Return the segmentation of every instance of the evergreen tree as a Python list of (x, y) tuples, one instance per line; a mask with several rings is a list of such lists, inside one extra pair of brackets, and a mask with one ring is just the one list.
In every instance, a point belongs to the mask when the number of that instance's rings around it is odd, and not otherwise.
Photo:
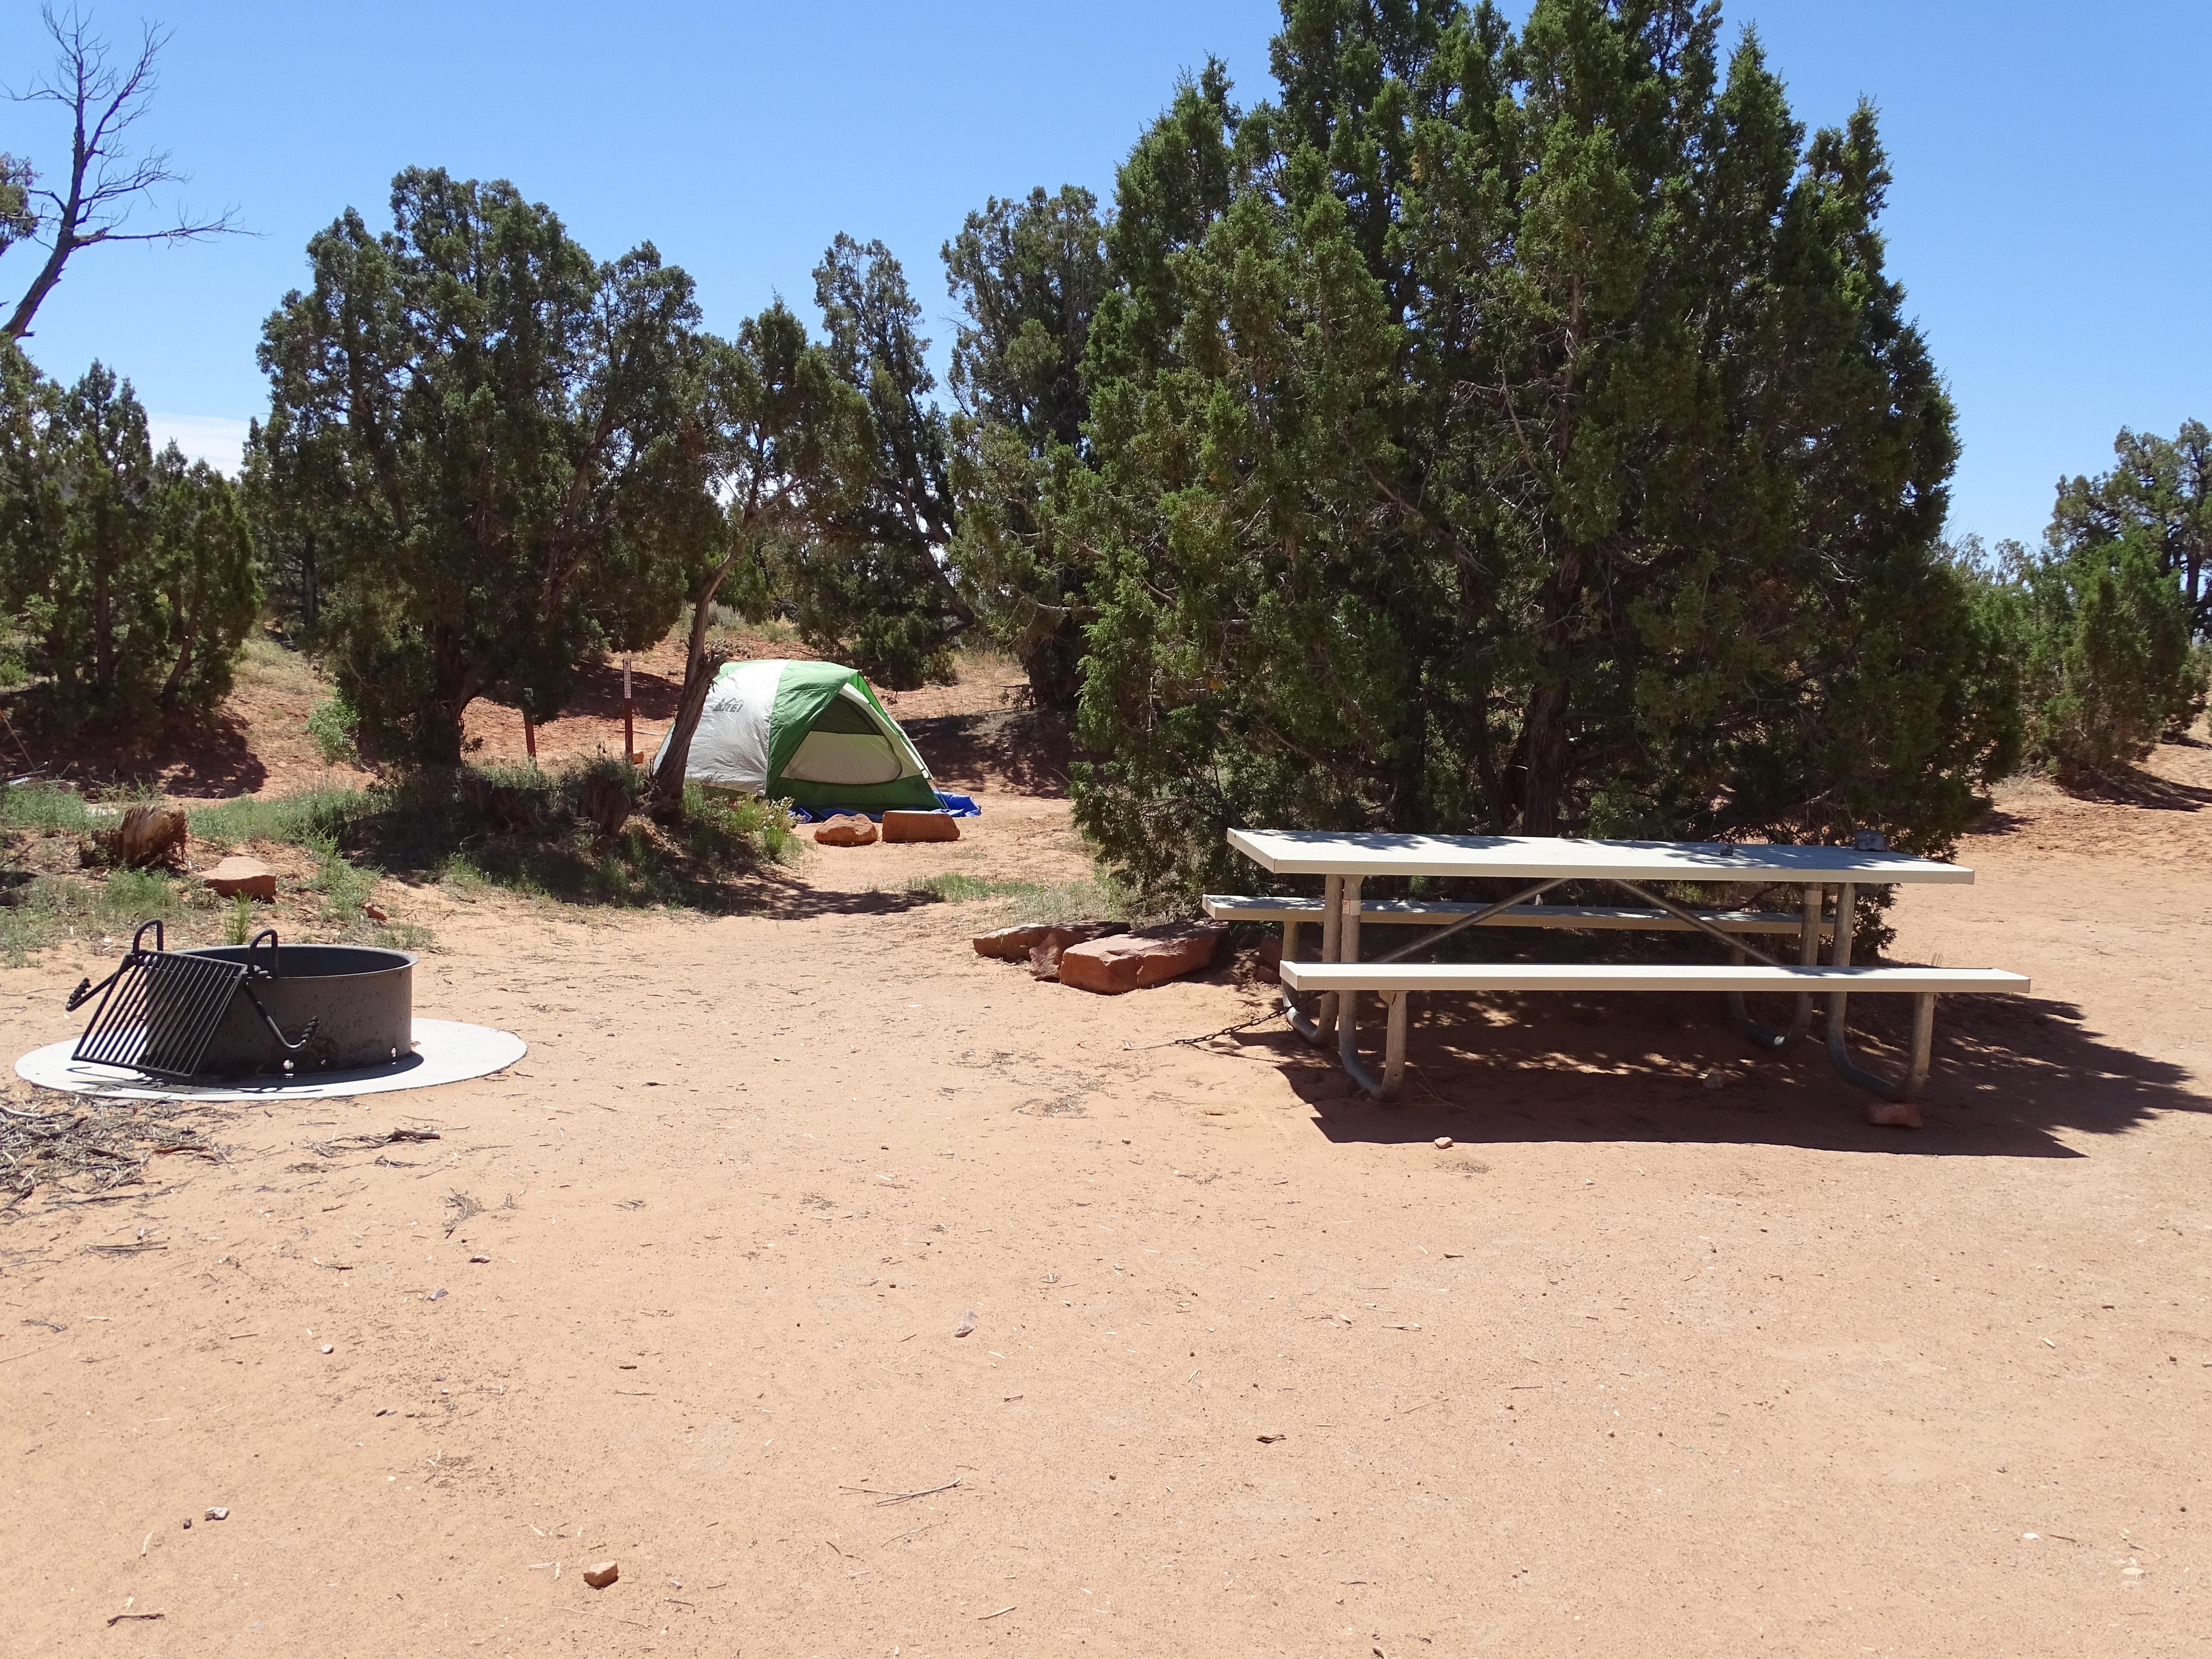
[(860, 395), (867, 419), (866, 443), (840, 462), (847, 475), (818, 490), (819, 502), (786, 551), (781, 579), (799, 632), (810, 645), (853, 665), (879, 684), (903, 690), (950, 675), (953, 640), (976, 620), (973, 608), (956, 587), (946, 561), (958, 520), (950, 475), (950, 428), (947, 416), (929, 397), (936, 383), (924, 357), (930, 343), (917, 332), (922, 317), (898, 262), (880, 241), (861, 245), (841, 233), (815, 271), (817, 299), (826, 321), (825, 354), (836, 375)]
[(2124, 428), (2114, 440), (2115, 467), (2102, 476), (2062, 480), (2049, 537), (2052, 545), (2069, 553), (2130, 539), (2154, 557), (2160, 571), (2179, 588), (2192, 638), (2212, 639), (2212, 434), (2200, 421), (2185, 421), (2172, 441)]
[(684, 675), (678, 712), (654, 776), (654, 793), (663, 811), (680, 804), (691, 742), (720, 659), (708, 647), (708, 623), (717, 599), (734, 595), (739, 611), (763, 616), (778, 553), (813, 514), (826, 517), (843, 502), (840, 493), (856, 477), (865, 479), (873, 459), (866, 407), (820, 346), (809, 343), (800, 320), (780, 302), (744, 325), (733, 342), (711, 341), (708, 351), (704, 418), (711, 435), (708, 465), (721, 511), (718, 535), (694, 544), (685, 570), (691, 610)]
[(2063, 783), (2077, 784), (2104, 776), (2147, 756), (2169, 723), (2190, 710), (2192, 691), (2202, 697), (2202, 677), (2191, 675), (2188, 605), (2151, 540), (2138, 530), (2114, 540), (2066, 548), (2054, 526), (2053, 545), (2026, 570), (2026, 677), (2033, 751)]
[(609, 264), (595, 264), (548, 207), (526, 202), (509, 183), (457, 180), (441, 170), (409, 169), (393, 181), (393, 230), (377, 237), (351, 209), (308, 244), (313, 287), (289, 295), (266, 324), (260, 360), (272, 383), (260, 503), (316, 549), (319, 640), (373, 753), (447, 763), (459, 760), (465, 711), (483, 696), (548, 720), (566, 705), (581, 666), (605, 651), (643, 648), (662, 636), (682, 608), (686, 559), (720, 533), (699, 400), (704, 347), (690, 279), (646, 245)]
[(1954, 843), (1986, 781), (2011, 763), (2015, 726), (1997, 639), (1936, 547), (1955, 451), (1948, 400), (1883, 263), (1876, 222), (1889, 177), (1870, 108), (1808, 139), (1751, 35), (1723, 64), (1717, 8), (1677, 0), (1540, 0), (1517, 34), (1492, 8), (1291, 0), (1272, 57), (1279, 100), (1239, 112), (1217, 67), (1184, 87), (1121, 170), (1111, 240), (1115, 283), (1097, 310), (1086, 358), (1096, 472), (1073, 475), (1048, 512), (1057, 545), (1085, 549), (1093, 605), (1079, 734), (1104, 761), (1078, 780), (1078, 821), (1140, 886), (1185, 891), (1231, 871), (1220, 836), (1231, 824), (1830, 840), (1866, 828), (1929, 854)]
[(109, 736), (144, 737), (166, 711), (203, 716), (220, 702), (260, 600), (252, 539), (233, 486), (204, 464), (188, 464), (173, 443), (157, 457), (151, 448), (144, 412), (129, 385), (97, 363), (66, 391), (44, 380), (11, 345), (0, 346), (0, 599), (20, 629), (22, 666), (37, 682), (31, 702), (38, 718), (58, 732), (96, 720)]
[(1091, 192), (1070, 185), (1050, 197), (1040, 187), (1022, 201), (991, 199), (943, 249), (950, 292), (963, 311), (952, 352), (951, 386), (961, 411), (952, 422), (952, 483), (960, 507), (952, 559), (961, 588), (990, 633), (1019, 660), (1039, 702), (1072, 705), (1079, 684), (1084, 572), (1078, 552), (1054, 545), (1038, 507), (1055, 471), (1087, 465), (1089, 408), (1080, 372), (1091, 318), (1108, 281), (1104, 230)]

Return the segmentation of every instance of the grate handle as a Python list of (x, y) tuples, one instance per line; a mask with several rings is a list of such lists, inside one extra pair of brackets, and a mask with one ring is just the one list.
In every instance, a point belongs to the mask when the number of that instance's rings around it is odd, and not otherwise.
[(142, 957), (142, 940), (149, 928), (155, 933), (154, 951), (158, 953), (165, 950), (165, 933), (161, 921), (155, 919), (143, 922), (134, 933), (131, 947), (115, 970), (95, 987), (88, 977), (83, 977), (65, 1000), (64, 1012), (72, 1012), (96, 996), (103, 994), (130, 969), (138, 964)]
[(248, 979), (240, 982), (240, 988), (281, 1047), (289, 1053), (296, 1052), (305, 1047), (318, 1027), (319, 1018), (311, 1018), (302, 1029), (297, 1040), (288, 1039), (276, 1021), (262, 1004), (252, 988), (252, 981)]

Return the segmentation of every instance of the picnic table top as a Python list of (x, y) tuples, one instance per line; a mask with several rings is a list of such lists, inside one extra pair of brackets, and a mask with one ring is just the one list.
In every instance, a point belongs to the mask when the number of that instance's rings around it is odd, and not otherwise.
[(1305, 875), (1620, 878), (1634, 881), (1847, 882), (1870, 884), (1911, 883), (1972, 884), (1972, 868), (1893, 852), (1826, 846), (1585, 839), (1580, 838), (1230, 830), (1228, 844), (1273, 873)]

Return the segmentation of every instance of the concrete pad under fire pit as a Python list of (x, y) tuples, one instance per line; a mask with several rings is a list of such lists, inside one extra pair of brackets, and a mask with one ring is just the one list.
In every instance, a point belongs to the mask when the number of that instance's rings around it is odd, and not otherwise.
[(515, 1033), (465, 1023), (416, 1018), (412, 1022), (413, 1051), (395, 1062), (356, 1071), (319, 1071), (295, 1079), (279, 1076), (213, 1079), (204, 1084), (155, 1079), (128, 1069), (79, 1062), (70, 1058), (77, 1040), (73, 1037), (27, 1053), (15, 1063), (17, 1074), (38, 1086), (108, 1098), (222, 1102), (337, 1097), (425, 1088), (494, 1073), (522, 1057), (528, 1045)]

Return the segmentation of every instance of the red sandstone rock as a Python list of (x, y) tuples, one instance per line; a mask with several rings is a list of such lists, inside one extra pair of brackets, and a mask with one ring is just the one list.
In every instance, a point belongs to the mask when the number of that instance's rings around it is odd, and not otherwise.
[(957, 820), (945, 812), (936, 811), (891, 811), (883, 814), (883, 839), (887, 842), (947, 842), (959, 840), (961, 832)]
[(204, 877), (205, 885), (219, 896), (229, 897), (243, 892), (253, 899), (273, 901), (276, 896), (276, 878), (272, 871), (261, 860), (234, 854), (222, 859)]
[(1056, 946), (1054, 960), (1056, 963), (1058, 951), (1070, 944), (1086, 941), (1127, 931), (1125, 922), (1085, 921), (1058, 924), (1030, 923), (1000, 928), (976, 935), (971, 941), (978, 955), (1034, 964), (1033, 953), (1049, 936), (1057, 933), (1067, 935)]
[(1026, 961), (1033, 947), (1050, 928), (1046, 924), (1030, 924), (996, 929), (975, 936), (971, 942), (978, 955), (1008, 960)]
[(1225, 929), (1222, 924), (1208, 922), (1154, 927), (1070, 946), (1060, 954), (1058, 975), (1061, 983), (1111, 995), (1148, 987), (1210, 966)]
[(816, 828), (812, 838), (820, 845), (852, 847), (871, 844), (878, 840), (878, 833), (874, 823), (863, 816), (842, 815), (831, 818)]
[(1061, 925), (1048, 927), (1030, 948), (1028, 961), (1034, 978), (1042, 981), (1058, 980), (1060, 959), (1067, 949), (1123, 930), (1117, 925)]

